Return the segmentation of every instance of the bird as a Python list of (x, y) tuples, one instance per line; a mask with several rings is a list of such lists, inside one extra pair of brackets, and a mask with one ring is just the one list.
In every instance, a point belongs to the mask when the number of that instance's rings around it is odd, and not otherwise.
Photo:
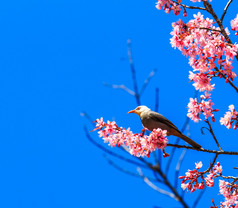
[[(173, 135), (182, 139), (186, 142), (188, 143), (195, 148), (201, 148), (201, 145), (200, 145), (188, 137), (181, 133), (175, 125), (169, 120), (162, 115), (158, 113), (153, 111), (149, 108), (146, 106), (142, 105), (135, 108), (135, 109), (128, 112), (129, 113), (134, 113), (140, 116), (141, 121), (144, 127), (151, 131), (153, 131), (153, 129), (157, 129), (159, 128), (163, 130), (167, 130), (167, 136)], [(143, 128), (142, 133), (144, 129), (145, 128)]]

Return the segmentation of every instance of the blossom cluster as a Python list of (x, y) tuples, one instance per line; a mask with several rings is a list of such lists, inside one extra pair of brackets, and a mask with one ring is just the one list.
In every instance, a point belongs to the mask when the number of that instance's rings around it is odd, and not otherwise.
[[(189, 171), (185, 173), (185, 176), (180, 176), (179, 179), (183, 179), (181, 183), (181, 187), (184, 191), (186, 189), (191, 191), (192, 192), (193, 192), (198, 189), (204, 189), (205, 185), (205, 184), (209, 187), (213, 187), (214, 185), (214, 180), (222, 171), (222, 167), (219, 162), (212, 168), (211, 169), (209, 172), (207, 171), (202, 172), (198, 171), (203, 165), (202, 162), (198, 162), (200, 163), (195, 163), (196, 167), (196, 169), (192, 170), (187, 170)], [(200, 177), (202, 181), (200, 183), (198, 180)], [(204, 175), (208, 172), (207, 176), (205, 178)]]
[[(231, 81), (237, 76), (235, 72), (232, 71), (232, 62), (237, 53), (238, 45), (236, 44), (233, 45), (227, 42), (221, 32), (220, 28), (214, 26), (214, 21), (208, 18), (204, 19), (200, 12), (196, 15), (194, 15), (194, 19), (190, 20), (186, 25), (182, 20), (179, 20), (175, 23), (172, 24), (173, 27), (171, 42), (172, 47), (177, 48), (185, 55), (189, 57), (189, 64), (193, 67), (193, 72), (190, 72), (189, 79), (194, 82), (195, 90), (204, 91), (210, 91), (214, 88), (214, 84), (211, 84), (211, 78), (216, 77), (225, 78), (226, 82)], [(229, 34), (228, 30), (225, 31)]]
[(149, 157), (151, 152), (155, 151), (157, 149), (162, 149), (164, 157), (168, 156), (168, 154), (164, 152), (164, 148), (166, 147), (168, 141), (166, 137), (167, 135), (167, 130), (155, 129), (151, 132), (149, 136), (140, 134), (135, 134), (129, 129), (131, 128), (126, 129), (121, 127), (118, 127), (116, 123), (114, 121), (110, 121), (104, 122), (102, 117), (101, 119), (96, 119), (96, 128), (92, 131), (98, 130), (99, 137), (102, 137), (105, 143), (109, 143), (110, 147), (125, 145), (129, 147), (130, 153), (130, 154), (134, 155), (138, 157), (140, 156), (144, 157), (145, 156)]
[(182, 0), (177, 0), (177, 2), (172, 0), (157, 0), (156, 7), (157, 9), (161, 10), (163, 8), (166, 13), (170, 13), (171, 9), (173, 11), (175, 15), (179, 15), (179, 14), (181, 10), (181, 5), (178, 4), (180, 4)]
[(220, 120), (221, 125), (225, 125), (228, 129), (232, 128), (232, 124), (234, 124), (233, 128), (236, 129), (238, 128), (238, 114), (237, 110), (236, 112), (235, 109), (234, 105), (230, 105), (229, 108), (230, 111), (226, 112), (227, 113), (223, 116), (225, 117), (221, 117)]
[[(185, 5), (181, 5), (182, 0), (157, 0), (156, 7), (159, 11), (160, 10), (163, 8), (163, 9), (166, 13), (170, 13), (171, 9), (173, 11), (175, 15), (179, 15), (181, 10), (182, 10), (183, 7), (184, 11), (183, 16), (187, 17), (187, 11), (186, 13)], [(200, 2), (203, 0), (190, 0), (195, 3), (196, 2)], [(206, 1), (208, 0), (204, 0), (202, 1)], [(211, 3), (212, 0), (210, 0)]]
[(200, 102), (198, 102), (197, 98), (190, 98), (190, 102), (188, 104), (188, 112), (187, 116), (193, 120), (193, 121), (197, 122), (202, 119), (199, 118), (199, 117), (202, 112), (206, 119), (208, 119), (209, 115), (214, 123), (215, 119), (213, 112), (217, 112), (219, 110), (217, 109), (213, 109), (212, 106), (215, 103), (212, 103), (210, 97), (212, 95), (206, 92), (205, 91), (205, 95), (201, 95), (200, 98)]
[(238, 206), (238, 188), (237, 184), (233, 184), (225, 181), (223, 180), (219, 180), (219, 184), (220, 194), (221, 194), (225, 197), (225, 201), (223, 202), (221, 202), (221, 208), (230, 208), (232, 207), (237, 208)]
[[(234, 20), (231, 20), (231, 26), (232, 30), (237, 31), (238, 31), (238, 13), (236, 17)], [(238, 35), (238, 32), (236, 32), (235, 35)]]

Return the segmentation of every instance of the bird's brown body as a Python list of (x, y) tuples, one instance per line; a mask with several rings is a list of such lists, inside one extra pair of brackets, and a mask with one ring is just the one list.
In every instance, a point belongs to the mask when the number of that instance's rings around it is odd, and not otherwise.
[(163, 130), (167, 130), (167, 134), (168, 136), (173, 135), (178, 137), (182, 139), (191, 145), (196, 148), (201, 148), (201, 146), (194, 141), (189, 138), (181, 133), (175, 125), (170, 121), (166, 118), (160, 114), (151, 110), (145, 106), (139, 106), (134, 110), (127, 112), (130, 113), (135, 113), (140, 116), (141, 120), (142, 123), (144, 127), (151, 131), (153, 131), (153, 129), (157, 129), (159, 128)]

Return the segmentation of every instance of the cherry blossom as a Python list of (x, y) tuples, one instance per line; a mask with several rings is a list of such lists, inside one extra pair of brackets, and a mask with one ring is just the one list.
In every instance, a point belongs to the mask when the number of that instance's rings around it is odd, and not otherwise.
[(177, 2), (170, 0), (157, 0), (156, 7), (157, 9), (161, 10), (163, 8), (166, 13), (170, 13), (171, 9), (173, 11), (175, 15), (179, 15), (179, 14), (181, 10), (181, 6), (178, 4), (181, 3), (181, 0), (178, 0)]
[[(238, 31), (238, 13), (236, 17), (234, 20), (231, 20), (231, 26), (232, 30), (237, 31)], [(238, 32), (236, 32), (235, 35), (238, 35)]]
[[(224, 36), (220, 33), (220, 28), (214, 26), (214, 20), (207, 18), (205, 20), (203, 16), (199, 11), (198, 14), (194, 15), (194, 19), (190, 20), (186, 25), (182, 20), (179, 20), (175, 23), (172, 24), (173, 27), (171, 42), (172, 47), (177, 48), (185, 55), (189, 58), (189, 64), (193, 67), (193, 72), (190, 72), (189, 79), (194, 82), (194, 86), (196, 90), (205, 91), (210, 91), (214, 89), (214, 84), (211, 84), (212, 77), (216, 77), (225, 78), (226, 82), (231, 81), (237, 76), (233, 70), (232, 64), (233, 60), (237, 53), (238, 48), (237, 44), (232, 45), (225, 40)], [(228, 30), (226, 29), (227, 34), (229, 34)]]
[[(196, 167), (196, 169), (192, 170), (187, 170), (189, 171), (185, 173), (185, 176), (180, 176), (179, 179), (183, 179), (181, 183), (181, 187), (184, 191), (186, 189), (191, 191), (192, 192), (193, 192), (198, 189), (204, 189), (205, 185), (205, 184), (209, 187), (213, 187), (214, 185), (214, 179), (220, 175), (222, 171), (222, 167), (219, 162), (212, 168), (208, 171), (200, 172), (199, 169), (203, 166), (202, 162), (198, 162), (200, 163), (195, 163)], [(206, 177), (203, 176), (207, 173), (208, 173)], [(199, 183), (199, 178), (201, 179)]]
[(217, 109), (213, 109), (212, 106), (215, 103), (212, 103), (210, 97), (212, 95), (206, 92), (205, 91), (205, 95), (201, 95), (200, 98), (200, 102), (198, 102), (197, 98), (190, 98), (190, 102), (188, 104), (188, 112), (187, 116), (193, 120), (195, 122), (199, 122), (197, 121), (201, 120), (199, 117), (201, 113), (205, 116), (205, 119), (207, 119), (210, 117), (211, 117), (213, 122), (215, 121), (215, 118), (213, 112), (217, 112), (219, 110)]
[(167, 145), (168, 139), (167, 141), (166, 135), (167, 137), (167, 130), (155, 129), (151, 132), (149, 136), (140, 134), (135, 134), (129, 129), (131, 128), (126, 129), (121, 127), (118, 127), (115, 121), (109, 121), (105, 122), (104, 123), (103, 118), (97, 119), (96, 119), (95, 124), (96, 122), (96, 128), (92, 131), (98, 130), (99, 137), (102, 137), (105, 143), (109, 143), (110, 147), (125, 145), (129, 147), (130, 154), (134, 155), (138, 157), (140, 156), (144, 157), (145, 156), (149, 157), (151, 152), (155, 151), (156, 149), (160, 149), (164, 152), (163, 156), (165, 157), (169, 154), (165, 153), (164, 149)]
[(238, 206), (238, 188), (237, 184), (233, 184), (225, 181), (223, 180), (219, 180), (219, 189), (220, 194), (221, 194), (225, 197), (225, 201), (223, 202), (221, 202), (221, 208), (233, 208), (231, 207), (237, 208)]
[(230, 105), (229, 108), (230, 111), (226, 112), (227, 113), (223, 116), (225, 117), (221, 117), (220, 120), (221, 125), (225, 125), (228, 129), (232, 128), (232, 124), (234, 123), (234, 124), (233, 128), (236, 129), (238, 128), (238, 114), (237, 110), (236, 112), (235, 109), (234, 105)]

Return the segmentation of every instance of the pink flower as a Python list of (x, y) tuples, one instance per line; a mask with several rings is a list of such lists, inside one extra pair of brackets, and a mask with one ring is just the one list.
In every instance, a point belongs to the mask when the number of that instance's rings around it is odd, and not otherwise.
[(173, 11), (175, 15), (179, 15), (180, 12), (182, 7), (181, 8), (180, 2), (181, 4), (181, 0), (178, 0), (177, 3), (171, 0), (157, 0), (156, 7), (157, 9), (161, 10), (163, 8), (166, 13), (170, 13), (171, 9)]
[(232, 125), (234, 124), (234, 127), (233, 128), (236, 129), (237, 129), (238, 125), (238, 114), (237, 110), (236, 112), (235, 109), (234, 105), (230, 105), (229, 107), (230, 113), (229, 111), (227, 112), (226, 113), (223, 118), (222, 116), (220, 119), (220, 121), (221, 125), (225, 125), (228, 129), (232, 128)]
[[(198, 162), (200, 163), (195, 163), (196, 167), (196, 169), (192, 170), (187, 170), (189, 171), (185, 173), (185, 176), (180, 176), (179, 179), (183, 179), (181, 183), (181, 187), (184, 191), (186, 189), (191, 191), (192, 192), (193, 192), (198, 189), (204, 189), (205, 185), (205, 184), (209, 187), (213, 187), (214, 185), (214, 179), (219, 176), (220, 173), (221, 175), (222, 167), (219, 162), (210, 170), (206, 177), (203, 176), (207, 173), (207, 171), (203, 172), (199, 172), (198, 170), (202, 167), (202, 162)], [(199, 180), (200, 179), (203, 181), (199, 182)]]
[[(211, 83), (213, 77), (225, 78), (226, 82), (231, 81), (236, 77), (236, 73), (232, 70), (232, 66), (233, 60), (236, 55), (238, 48), (237, 44), (232, 45), (226, 42), (224, 37), (221, 33), (214, 30), (220, 30), (221, 29), (214, 26), (214, 21), (208, 18), (204, 19), (200, 12), (196, 15), (194, 15), (194, 19), (185, 24), (182, 20), (178, 20), (177, 22), (172, 24), (173, 30), (171, 33), (172, 37), (171, 42), (172, 47), (177, 48), (185, 55), (189, 58), (189, 64), (193, 67), (193, 72), (190, 72), (189, 79), (194, 82), (194, 86), (196, 90), (203, 91), (210, 91), (214, 89), (214, 84)], [(215, 29), (213, 30), (208, 30), (210, 29)]]
[[(231, 26), (232, 30), (238, 31), (238, 13), (236, 17), (234, 20), (231, 20)], [(238, 32), (236, 32), (236, 35), (238, 35)]]
[(232, 207), (237, 208), (238, 202), (238, 188), (236, 184), (231, 184), (233, 183), (226, 182), (223, 180), (219, 180), (219, 192), (224, 196), (225, 200), (224, 202), (221, 202), (221, 208), (228, 208)]
[(197, 98), (193, 99), (194, 98), (190, 98), (190, 102), (188, 104), (188, 112), (187, 116), (193, 120), (194, 122), (198, 122), (200, 120), (199, 115), (202, 113), (205, 117), (207, 120), (210, 116), (214, 122), (215, 120), (213, 112), (219, 111), (217, 109), (213, 109), (211, 106), (215, 104), (211, 102), (210, 96), (211, 95), (206, 92), (205, 91), (205, 95), (201, 95), (200, 98), (201, 101), (199, 102), (198, 103)]
[(142, 156), (142, 157), (146, 156), (149, 157), (150, 153), (156, 150), (157, 149), (162, 149), (164, 157), (168, 156), (168, 154), (164, 152), (164, 148), (168, 145), (167, 144), (168, 141), (166, 137), (167, 135), (167, 130), (155, 129), (151, 132), (149, 136), (145, 135), (145, 136), (140, 135), (142, 134), (134, 134), (131, 130), (130, 132), (130, 128), (126, 129), (120, 128), (117, 126), (115, 122), (108, 121), (105, 123), (102, 118), (96, 120), (96, 128), (92, 131), (97, 130), (98, 130), (99, 137), (102, 137), (105, 143), (109, 143), (109, 146), (113, 147), (117, 145), (118, 146), (125, 145), (129, 147), (129, 150), (131, 154), (137, 156), (137, 157)]
[(201, 161), (199, 163), (195, 163), (196, 167), (196, 169), (200, 169), (203, 165)]

